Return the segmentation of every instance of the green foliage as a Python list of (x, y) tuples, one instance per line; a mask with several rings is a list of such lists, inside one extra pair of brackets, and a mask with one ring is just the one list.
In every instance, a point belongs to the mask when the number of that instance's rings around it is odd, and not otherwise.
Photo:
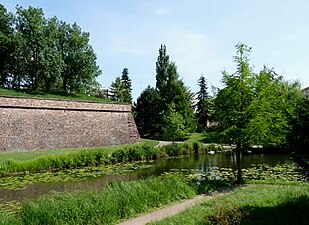
[[(154, 148), (154, 146), (143, 144), (134, 144), (122, 146), (111, 151), (103, 148), (85, 149), (77, 151), (68, 151), (64, 154), (53, 154), (43, 155), (36, 158), (19, 161), (15, 160), (9, 160), (3, 161), (0, 165), (0, 175), (5, 175), (13, 173), (35, 172), (46, 171), (62, 170), (109, 164), (120, 163), (124, 163), (136, 161), (153, 160), (170, 157), (188, 155), (193, 153), (192, 145), (185, 143), (187, 144), (180, 144), (162, 147), (163, 148)], [(199, 150), (201, 153), (206, 151), (201, 146)]]
[[(161, 45), (158, 58), (156, 64), (156, 87), (155, 89), (148, 86), (147, 89), (142, 92), (140, 97), (137, 100), (136, 109), (135, 113), (136, 113), (135, 119), (141, 134), (150, 135), (157, 135), (162, 136), (164, 132), (164, 117), (170, 105), (174, 104), (175, 111), (183, 117), (184, 124), (187, 129), (194, 132), (196, 126), (192, 102), (192, 94), (189, 89), (179, 77), (175, 63), (170, 61), (166, 51), (166, 45)], [(144, 115), (145, 111), (148, 116)], [(152, 104), (151, 100), (155, 100)], [(147, 120), (151, 120), (148, 124)], [(162, 115), (158, 113), (163, 112)], [(148, 113), (147, 111), (153, 111)]]
[[(30, 6), (27, 10), (18, 5), (16, 14), (11, 16), (9, 27), (3, 30), (2, 35), (5, 30), (5, 52), (0, 54), (3, 60), (1, 58), (0, 72), (1, 76), (0, 87), (37, 91), (49, 92), (54, 91), (73, 94), (83, 94), (92, 95), (98, 86), (95, 78), (101, 74), (101, 72), (96, 64), (96, 57), (89, 42), (89, 33), (82, 32), (80, 27), (76, 24), (71, 25), (59, 20), (55, 17), (48, 19), (45, 16), (41, 8), (35, 8)], [(4, 7), (1, 4), (1, 22), (3, 18), (7, 18)], [(3, 40), (1, 37), (0, 44), (4, 44)]]
[(22, 224), (17, 218), (16, 219), (12, 213), (5, 212), (0, 210), (0, 225), (17, 225)]
[(121, 220), (129, 218), (135, 215), (182, 199), (191, 197), (195, 195), (195, 190), (189, 186), (184, 178), (173, 176), (165, 176), (139, 181), (113, 183), (104, 187), (104, 189), (93, 191), (88, 191), (73, 193), (57, 193), (44, 197), (37, 201), (26, 203), (21, 210), (21, 217), (24, 224), (110, 224), (114, 224)]
[(115, 81), (111, 84), (111, 89), (113, 90), (114, 94), (113, 100), (115, 101), (127, 103), (132, 103), (132, 93), (131, 95), (132, 87), (131, 80), (128, 75), (129, 75), (128, 69), (126, 68), (124, 68), (121, 77), (116, 77)]
[(160, 128), (161, 123), (162, 123), (160, 114), (162, 110), (160, 106), (160, 97), (158, 92), (153, 88), (149, 86), (140, 94), (141, 95), (137, 98), (137, 102), (133, 109), (133, 113), (135, 117), (135, 121), (138, 129), (141, 135), (146, 135), (155, 136), (159, 134)]
[(129, 77), (129, 73), (127, 68), (124, 68), (122, 73), (121, 80), (122, 84), (124, 85), (123, 102), (130, 103), (132, 103), (132, 83), (130, 78)]
[(210, 97), (208, 92), (207, 91), (208, 87), (207, 86), (207, 81), (203, 75), (199, 78), (198, 82), (199, 88), (200, 88), (198, 93), (197, 94), (197, 101), (198, 101), (196, 105), (196, 115), (199, 131), (203, 130), (206, 128), (207, 128), (208, 123), (210, 114)]
[(10, 15), (2, 4), (0, 4), (0, 87), (5, 85), (7, 80), (9, 67), (8, 65), (10, 54), (14, 51), (13, 46), (13, 33), (10, 26), (11, 20), (12, 20)]
[(112, 98), (113, 100), (118, 102), (122, 102), (124, 98), (123, 94), (124, 92), (124, 85), (121, 81), (121, 78), (120, 77), (116, 77), (115, 81), (111, 84), (111, 88), (114, 94), (113, 98)]
[[(292, 132), (293, 122), (297, 117), (296, 109), (301, 103), (304, 96), (300, 90), (300, 86), (297, 82), (293, 83), (289, 83), (282, 80), (282, 77), (277, 77), (274, 71), (265, 67), (259, 74), (253, 74), (249, 65), (249, 54), (252, 49), (241, 43), (236, 46), (237, 52), (235, 59), (237, 67), (237, 72), (231, 75), (224, 72), (222, 81), (225, 87), (218, 92), (215, 101), (215, 120), (219, 122), (218, 130), (225, 143), (232, 143), (236, 144), (236, 149), (238, 170), (241, 171), (240, 158), (240, 152), (252, 145), (261, 145), (264, 147), (281, 147), (287, 143), (287, 138), (289, 134), (293, 136)], [(241, 180), (241, 173), (239, 172), (238, 177), (240, 183)]]
[(182, 115), (175, 110), (175, 106), (176, 105), (173, 104), (169, 105), (167, 111), (163, 112), (163, 122), (164, 128), (163, 126), (164, 137), (166, 140), (170, 140), (174, 142), (176, 140), (183, 140), (186, 134), (186, 130), (184, 122)]

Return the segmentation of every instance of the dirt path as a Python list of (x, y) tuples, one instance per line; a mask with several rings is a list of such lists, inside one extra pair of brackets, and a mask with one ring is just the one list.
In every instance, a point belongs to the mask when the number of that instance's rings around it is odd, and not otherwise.
[(123, 222), (118, 224), (119, 225), (143, 225), (155, 220), (160, 220), (166, 217), (171, 216), (177, 214), (194, 205), (198, 203), (212, 199), (217, 196), (222, 195), (225, 193), (230, 192), (235, 190), (235, 187), (229, 187), (220, 190), (216, 192), (211, 195), (198, 195), (191, 199), (184, 200), (177, 203), (173, 205), (167, 206), (165, 207), (152, 212)]

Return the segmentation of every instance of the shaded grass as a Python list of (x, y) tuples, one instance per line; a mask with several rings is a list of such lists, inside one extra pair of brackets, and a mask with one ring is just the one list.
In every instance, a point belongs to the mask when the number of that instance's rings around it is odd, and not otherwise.
[(165, 219), (161, 221), (152, 222), (151, 225), (190, 224), (218, 224), (222, 225), (229, 224), (278, 224), (308, 224), (309, 218), (308, 212), (309, 210), (309, 184), (305, 183), (289, 185), (289, 181), (284, 185), (256, 185), (238, 189), (234, 193), (230, 193), (209, 201), (195, 206), (182, 213)]
[(189, 185), (184, 177), (168, 175), (139, 181), (125, 182), (121, 182), (113, 183), (104, 187), (103, 189), (94, 191), (86, 191), (71, 193), (57, 193), (51, 194), (33, 202), (29, 202), (24, 205), (16, 218), (20, 218), (23, 224), (78, 224), (114, 224), (121, 220), (127, 219), (138, 214), (149, 211), (152, 209), (160, 207), (182, 199), (193, 197), (196, 193), (195, 189)]

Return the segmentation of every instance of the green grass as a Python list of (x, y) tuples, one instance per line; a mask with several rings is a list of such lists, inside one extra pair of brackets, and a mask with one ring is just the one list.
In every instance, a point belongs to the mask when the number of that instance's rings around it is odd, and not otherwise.
[[(130, 182), (119, 182), (108, 185), (101, 189), (93, 191), (83, 191), (71, 193), (56, 193), (50, 194), (36, 201), (29, 202), (23, 205), (19, 213), (13, 219), (23, 221), (21, 224), (41, 225), (48, 224), (114, 224), (119, 221), (127, 219), (141, 213), (147, 212), (156, 208), (173, 203), (182, 199), (193, 197), (196, 193), (194, 187), (190, 186), (184, 177), (177, 176), (165, 175), (165, 176)], [(8, 216), (8, 220), (13, 218)]]
[(22, 162), (20, 161), (24, 161), (33, 160), (42, 157), (51, 156), (51, 155), (55, 156), (66, 155), (70, 154), (79, 153), (82, 151), (103, 151), (107, 153), (111, 153), (117, 149), (118, 149), (125, 145), (118, 145), (116, 146), (107, 146), (91, 148), (86, 148), (70, 149), (50, 150), (38, 150), (26, 152), (10, 152), (0, 153), (0, 165), (7, 162), (12, 160)]
[(99, 102), (111, 102), (111, 100), (109, 99), (100, 98), (93, 96), (89, 96), (81, 94), (74, 94), (54, 93), (48, 93), (40, 91), (18, 90), (0, 88), (0, 95), (5, 96), (15, 96), (28, 97), (47, 98), (63, 99), (70, 100), (92, 101)]
[[(125, 147), (127, 145), (115, 145), (113, 146), (108, 146), (89, 148), (64, 149), (54, 150), (38, 150), (26, 152), (1, 152), (0, 155), (0, 165), (12, 160), (17, 161), (24, 161), (33, 160), (40, 157), (61, 155), (66, 155), (71, 154), (78, 153), (82, 151), (103, 151), (109, 154), (118, 149)], [(141, 143), (146, 145), (149, 146), (153, 146), (158, 145), (159, 141), (145, 139), (141, 139)]]
[(180, 145), (171, 146), (175, 149), (170, 152), (170, 146), (162, 148), (155, 148), (152, 146), (156, 143), (151, 141), (146, 141), (147, 143), (124, 145), (113, 147), (101, 148), (81, 149), (73, 151), (67, 150), (59, 150), (59, 152), (49, 151), (49, 153), (40, 152), (16, 153), (1, 153), (6, 157), (2, 157), (2, 163), (0, 163), (0, 176), (9, 175), (13, 173), (34, 172), (48, 171), (68, 169), (78, 168), (92, 166), (96, 166), (104, 164), (124, 163), (129, 162), (149, 160), (154, 160), (171, 156), (189, 155), (191, 151), (188, 147), (183, 147)]
[(218, 224), (222, 225), (233, 224), (255, 225), (268, 224), (278, 225), (285, 224), (300, 224), (308, 224), (309, 220), (309, 184), (307, 183), (290, 184), (286, 181), (284, 185), (255, 185), (237, 189), (236, 191), (195, 206), (177, 215), (167, 218), (163, 220), (150, 223), (152, 225), (159, 225), (184, 224), (188, 225), (193, 224)]

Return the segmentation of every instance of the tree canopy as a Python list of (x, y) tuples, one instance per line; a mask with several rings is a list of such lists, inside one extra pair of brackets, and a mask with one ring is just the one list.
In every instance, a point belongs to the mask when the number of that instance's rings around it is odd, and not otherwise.
[(297, 106), (303, 101), (304, 95), (300, 90), (300, 86), (297, 82), (289, 83), (283, 80), (282, 77), (278, 77), (274, 71), (265, 67), (261, 70), (259, 74), (254, 74), (249, 64), (249, 55), (251, 48), (241, 42), (236, 47), (236, 55), (234, 59), (237, 66), (237, 71), (233, 74), (223, 73), (223, 80), (224, 88), (220, 89), (217, 94), (215, 100), (215, 109), (214, 118), (219, 123), (218, 127), (223, 141), (236, 145), (236, 151), (238, 171), (237, 181), (241, 182), (241, 176), (240, 153), (253, 145), (260, 145), (267, 148), (282, 147), (288, 143), (288, 137), (292, 130), (293, 126), (291, 121), (295, 121), (298, 117), (297, 110)]
[(79, 26), (75, 23), (71, 25), (56, 18), (46, 18), (42, 9), (31, 7), (25, 9), (20, 6), (16, 7), (16, 14), (7, 14), (3, 5), (0, 5), (0, 27), (1, 25), (0, 40), (1, 50), (0, 55), (1, 59), (0, 68), (0, 87), (37, 91), (39, 90), (49, 92), (76, 93), (91, 94), (98, 85), (96, 79), (101, 73), (96, 63), (96, 56), (89, 42), (89, 33), (83, 32)]
[[(184, 127), (186, 132), (195, 130), (196, 122), (195, 124), (194, 112), (192, 102), (192, 94), (189, 89), (179, 77), (175, 63), (170, 61), (166, 49), (166, 45), (161, 45), (159, 49), (159, 53), (156, 64), (156, 88), (147, 87), (137, 100), (137, 104), (135, 105), (136, 113), (136, 122), (138, 125), (139, 131), (143, 134), (147, 134), (163, 136), (165, 132), (165, 124), (167, 124), (167, 118), (170, 118), (169, 114), (177, 113), (182, 119)], [(150, 120), (154, 124), (149, 124), (145, 121)], [(177, 138), (183, 138), (183, 135), (177, 135)], [(150, 125), (150, 129), (143, 125), (146, 124)], [(149, 113), (141, 113), (146, 111), (152, 111)], [(150, 99), (155, 102), (151, 103)], [(179, 125), (181, 123), (174, 123)]]

